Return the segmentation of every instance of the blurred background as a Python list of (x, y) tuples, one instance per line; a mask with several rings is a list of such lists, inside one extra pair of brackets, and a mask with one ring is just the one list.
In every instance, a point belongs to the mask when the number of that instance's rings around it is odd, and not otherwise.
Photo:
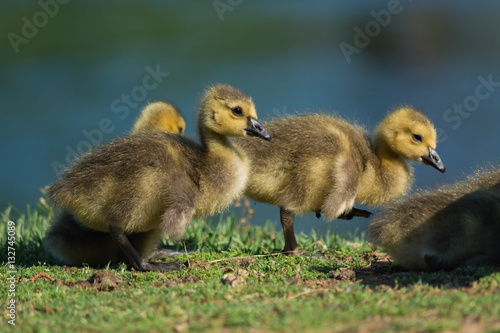
[[(432, 168), (414, 164), (416, 177), (413, 189), (430, 187), (459, 180), (479, 166), (500, 162), (499, 130), (500, 78), (500, 3), (496, 1), (365, 1), (335, 2), (326, 0), (306, 1), (254, 1), (244, 0), (186, 1), (73, 1), (61, 0), (19, 1), (3, 2), (0, 14), (0, 111), (0, 210), (12, 204), (21, 212), (41, 198), (40, 189), (54, 181), (58, 173), (77, 153), (86, 152), (96, 143), (108, 141), (127, 134), (142, 107), (152, 100), (169, 100), (180, 108), (187, 122), (186, 136), (195, 137), (195, 109), (202, 90), (211, 82), (231, 83), (253, 97), (260, 119), (270, 119), (293, 113), (319, 109), (340, 114), (373, 129), (389, 109), (400, 104), (411, 104), (423, 110), (438, 127), (439, 142), (437, 149), (448, 170), (444, 175)], [(324, 232), (329, 228), (344, 233), (364, 232), (369, 220), (335, 221), (330, 224), (310, 214), (296, 219), (296, 232)], [(255, 212), (251, 224), (262, 224), (268, 219), (279, 223), (279, 209), (262, 204), (251, 204)], [(240, 208), (233, 208), (223, 214), (240, 216)]]

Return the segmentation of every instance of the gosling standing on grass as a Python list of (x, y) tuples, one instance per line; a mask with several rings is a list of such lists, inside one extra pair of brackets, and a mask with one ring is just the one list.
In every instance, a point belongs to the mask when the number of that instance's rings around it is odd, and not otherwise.
[(418, 271), (451, 270), (459, 266), (500, 265), (500, 168), (494, 171), (479, 172), (466, 181), (451, 185), (432, 191), (422, 192), (396, 202), (388, 206), (383, 214), (375, 218), (369, 226), (369, 238), (375, 244), (383, 247), (391, 256), (394, 262), (409, 270)]
[[(150, 263), (144, 257), (153, 251), (161, 233), (165, 233), (172, 239), (181, 238), (191, 219), (216, 213), (227, 207), (242, 193), (248, 177), (248, 160), (244, 153), (233, 146), (227, 136), (258, 136), (267, 140), (272, 139), (264, 127), (258, 122), (255, 107), (251, 98), (231, 86), (218, 84), (208, 89), (202, 99), (198, 115), (198, 123), (201, 145), (177, 135), (155, 132), (143, 133), (116, 140), (85, 155), (66, 171), (51, 187), (48, 194), (56, 206), (63, 209), (61, 216), (47, 233), (44, 243), (57, 257), (70, 264), (90, 263), (96, 265), (126, 258), (129, 264), (137, 270), (172, 270), (172, 265), (168, 263)], [(109, 251), (99, 251), (103, 247), (109, 250), (109, 245), (100, 243), (104, 238), (86, 239), (83, 244), (74, 238), (74, 225), (79, 225), (100, 232), (102, 237), (108, 232), (117, 246)]]
[(366, 216), (367, 212), (352, 208), (355, 202), (373, 205), (380, 205), (405, 193), (413, 179), (412, 169), (407, 160), (422, 162), (444, 172), (445, 168), (436, 151), (436, 132), (434, 126), (424, 114), (410, 107), (402, 107), (389, 114), (379, 125), (371, 137), (362, 128), (337, 117), (320, 114), (292, 117), (274, 121), (265, 125), (273, 137), (272, 144), (239, 138), (234, 140), (235, 144), (246, 152), (251, 161), (250, 176), (245, 195), (257, 201), (278, 206), (285, 239), (284, 253), (292, 254), (297, 253), (298, 249), (293, 228), (295, 214), (301, 214), (311, 212), (322, 213), (330, 220), (355, 216)]
[[(113, 240), (108, 232), (102, 232), (93, 230), (86, 227), (74, 219), (71, 214), (66, 212), (66, 217), (60, 217), (56, 223), (52, 226), (51, 233), (57, 235), (57, 237), (65, 239), (71, 239), (72, 249), (67, 249), (60, 251), (68, 253), (75, 250), (71, 261), (64, 260), (67, 263), (80, 263), (84, 262), (91, 265), (103, 264), (102, 260), (101, 253), (107, 253), (103, 260), (108, 260), (113, 262), (128, 261), (123, 253)], [(133, 126), (130, 135), (151, 131), (156, 131), (183, 135), (186, 125), (184, 120), (179, 110), (174, 106), (165, 102), (152, 102), (142, 109)], [(149, 233), (129, 235), (128, 237), (132, 244), (141, 244), (150, 242), (149, 238), (154, 236)], [(149, 255), (154, 258), (159, 259), (175, 256), (182, 253), (164, 249), (157, 249)], [(85, 253), (74, 249), (79, 249), (86, 248)], [(54, 238), (47, 237), (46, 242)]]

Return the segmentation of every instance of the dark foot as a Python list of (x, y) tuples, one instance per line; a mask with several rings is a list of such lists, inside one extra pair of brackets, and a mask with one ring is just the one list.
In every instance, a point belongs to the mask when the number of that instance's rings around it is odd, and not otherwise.
[(362, 217), (367, 218), (371, 216), (372, 214), (371, 212), (353, 207), (351, 211), (348, 213), (344, 213), (337, 218), (339, 219), (350, 220), (354, 217)]
[(140, 254), (137, 251), (132, 245), (127, 237), (123, 231), (120, 227), (113, 225), (109, 225), (109, 232), (112, 238), (115, 242), (120, 248), (123, 252), (127, 259), (131, 267), (138, 271), (178, 271), (180, 268), (178, 263), (176, 262), (151, 263), (145, 258)]

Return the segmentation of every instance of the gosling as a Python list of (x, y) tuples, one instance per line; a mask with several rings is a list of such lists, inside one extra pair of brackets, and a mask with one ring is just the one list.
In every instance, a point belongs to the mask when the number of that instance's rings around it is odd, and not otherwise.
[(433, 191), (422, 192), (389, 205), (383, 214), (374, 219), (369, 226), (369, 238), (375, 244), (383, 247), (396, 263), (411, 271), (423, 271), (452, 270), (461, 266), (500, 265), (500, 188), (500, 169), (493, 171), (484, 171), (472, 176), (466, 181), (443, 187)]
[[(181, 237), (191, 219), (217, 213), (228, 206), (241, 195), (247, 181), (249, 164), (245, 154), (233, 146), (227, 136), (257, 136), (270, 141), (271, 136), (256, 119), (257, 115), (252, 99), (232, 86), (219, 84), (208, 89), (201, 102), (198, 117), (198, 123), (201, 145), (178, 135), (151, 131), (116, 140), (85, 155), (72, 166), (49, 188), (49, 198), (64, 212), (48, 232), (44, 244), (56, 257), (69, 264), (88, 263), (92, 265), (102, 265), (125, 258), (134, 269), (142, 271), (172, 270), (172, 263), (151, 263), (144, 257), (153, 251), (160, 235), (165, 232), (172, 240)], [(80, 243), (77, 231), (85, 228), (101, 233), (94, 239), (87, 237)], [(108, 244), (108, 233), (116, 246)]]
[(353, 207), (355, 202), (373, 205), (380, 205), (405, 193), (412, 182), (413, 177), (412, 168), (406, 160), (418, 161), (430, 165), (444, 173), (445, 168), (436, 151), (436, 130), (428, 118), (422, 113), (411, 107), (401, 107), (388, 115), (379, 125), (371, 138), (361, 126), (350, 123), (343, 119), (322, 114), (315, 114), (276, 120), (265, 125), (273, 137), (272, 144), (252, 142), (243, 138), (235, 138), (234, 143), (246, 152), (251, 161), (250, 177), (244, 194), (255, 200), (280, 207), (280, 220), (284, 232), (285, 242), (283, 254), (295, 254), (299, 253), (293, 227), (295, 214), (301, 214), (310, 212), (323, 213), (329, 221), (338, 218), (350, 219), (354, 216), (369, 216), (370, 213)]
[[(127, 259), (122, 255), (122, 251), (118, 248), (111, 238), (110, 234), (106, 232), (101, 232), (89, 229), (76, 221), (67, 211), (64, 218), (60, 218), (52, 227), (52, 233), (57, 232), (59, 238), (68, 239), (72, 239), (73, 248), (81, 247), (86, 248), (85, 257), (80, 260), (92, 264), (98, 264), (100, 260), (96, 263), (92, 263), (89, 259), (94, 258), (100, 258), (100, 253), (107, 253), (107, 258), (112, 262), (126, 261)], [(131, 135), (149, 131), (154, 131), (178, 134), (183, 135), (185, 128), (185, 122), (178, 109), (169, 103), (161, 102), (155, 102), (149, 104), (141, 111), (134, 124)], [(158, 249), (150, 254), (149, 258), (160, 259), (176, 256), (182, 254), (182, 252), (162, 249)], [(146, 234), (144, 235), (138, 234), (133, 236), (133, 240), (129, 235), (132, 244), (139, 242), (147, 242), (150, 235)], [(67, 249), (63, 252), (69, 252), (73, 249)], [(91, 250), (95, 254), (90, 254)]]
[(147, 105), (141, 112), (134, 124), (131, 134), (135, 134), (147, 131), (154, 131), (171, 133), (183, 135), (186, 127), (186, 123), (179, 110), (174, 106), (168, 103), (162, 102), (155, 102)]

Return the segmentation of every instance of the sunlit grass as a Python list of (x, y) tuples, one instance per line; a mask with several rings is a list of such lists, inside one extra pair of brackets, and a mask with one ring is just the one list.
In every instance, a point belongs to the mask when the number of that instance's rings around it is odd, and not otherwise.
[[(10, 206), (2, 212), (0, 218), (0, 244), (6, 244), (7, 223), (10, 219), (16, 223), (16, 256), (15, 275), (16, 327), (2, 322), (2, 329), (23, 332), (88, 331), (148, 331), (152, 332), (289, 331), (321, 332), (380, 331), (437, 332), (447, 330), (499, 331), (500, 327), (500, 272), (496, 268), (462, 269), (453, 272), (411, 273), (395, 270), (391, 262), (378, 263), (377, 254), (361, 235), (345, 238), (334, 233), (297, 235), (300, 248), (308, 253), (302, 256), (286, 256), (279, 253), (284, 244), (281, 228), (269, 221), (263, 226), (238, 223), (235, 217), (223, 217), (218, 220), (197, 220), (192, 222), (183, 241), (176, 243), (163, 239), (161, 246), (189, 252), (175, 259), (186, 265), (180, 272), (137, 272), (127, 269), (126, 264), (102, 267), (121, 280), (119, 288), (113, 291), (103, 291), (90, 287), (78, 288), (96, 272), (97, 268), (60, 266), (43, 248), (43, 237), (55, 214), (42, 200), (36, 209), (27, 208), (24, 213)], [(232, 286), (221, 281), (227, 273), (244, 276), (243, 284)], [(5, 263), (0, 266), (0, 277), (9, 277), (10, 266)], [(0, 285), (0, 293), (8, 301), (8, 282)], [(47, 273), (55, 282), (43, 277), (33, 280), (40, 273)], [(5, 259), (6, 247), (1, 247)]]

